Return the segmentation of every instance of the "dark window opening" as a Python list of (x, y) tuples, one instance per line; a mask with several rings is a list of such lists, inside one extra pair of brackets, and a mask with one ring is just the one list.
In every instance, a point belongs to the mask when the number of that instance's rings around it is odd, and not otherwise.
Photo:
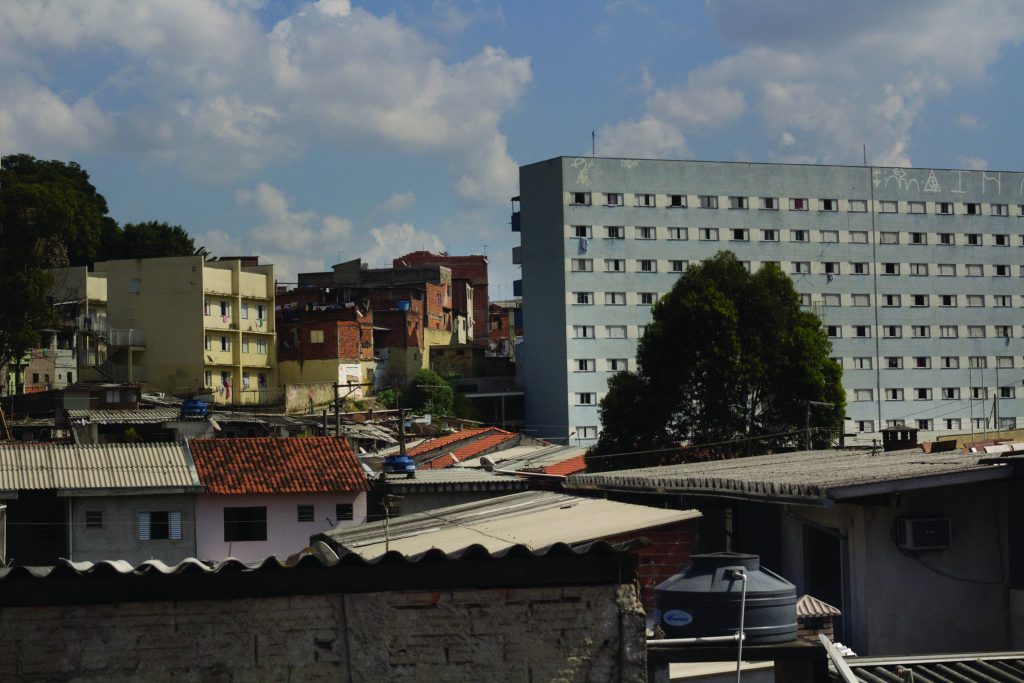
[(257, 507), (224, 507), (224, 542), (253, 541), (265, 541), (267, 537), (266, 510), (265, 506)]

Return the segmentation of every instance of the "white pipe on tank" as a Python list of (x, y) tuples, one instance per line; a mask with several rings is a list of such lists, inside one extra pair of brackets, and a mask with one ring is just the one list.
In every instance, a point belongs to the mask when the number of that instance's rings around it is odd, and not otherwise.
[(731, 571), (731, 576), (734, 580), (738, 579), (742, 581), (742, 586), (740, 616), (740, 626), (735, 638), (739, 641), (738, 644), (737, 665), (736, 672), (736, 683), (740, 683), (742, 659), (742, 648), (745, 637), (744, 627), (745, 625), (745, 601), (747, 589), (748, 578), (745, 572), (741, 569), (735, 569)]
[(712, 636), (679, 638), (657, 639), (648, 639), (646, 642), (648, 646), (687, 644), (713, 643), (722, 642), (735, 642), (745, 637), (738, 633), (737, 634), (726, 636)]

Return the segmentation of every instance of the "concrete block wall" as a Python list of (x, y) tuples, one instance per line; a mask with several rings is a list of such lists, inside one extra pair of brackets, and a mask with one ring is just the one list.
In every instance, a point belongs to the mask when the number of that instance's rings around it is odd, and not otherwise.
[(0, 681), (219, 681), (242, 680), (281, 681), (341, 680), (360, 681), (534, 680), (555, 681), (645, 681), (646, 673), (643, 614), (633, 585), (587, 586), (312, 595), (215, 600), (0, 608), (0, 632), (4, 633), (4, 645), (0, 650)]

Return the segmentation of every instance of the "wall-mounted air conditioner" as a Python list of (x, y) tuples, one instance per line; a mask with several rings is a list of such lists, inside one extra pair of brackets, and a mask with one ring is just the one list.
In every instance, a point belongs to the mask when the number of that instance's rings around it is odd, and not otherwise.
[(915, 516), (917, 517), (901, 517), (896, 520), (896, 541), (899, 548), (910, 551), (944, 549), (951, 547), (951, 522), (949, 518)]

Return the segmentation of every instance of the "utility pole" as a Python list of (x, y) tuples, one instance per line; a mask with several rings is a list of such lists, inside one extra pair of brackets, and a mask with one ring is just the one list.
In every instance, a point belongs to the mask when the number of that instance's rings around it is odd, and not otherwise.
[(811, 406), (820, 406), (835, 407), (835, 404), (830, 402), (814, 401), (806, 401), (805, 447), (806, 452), (811, 450), (811, 437), (810, 416)]

